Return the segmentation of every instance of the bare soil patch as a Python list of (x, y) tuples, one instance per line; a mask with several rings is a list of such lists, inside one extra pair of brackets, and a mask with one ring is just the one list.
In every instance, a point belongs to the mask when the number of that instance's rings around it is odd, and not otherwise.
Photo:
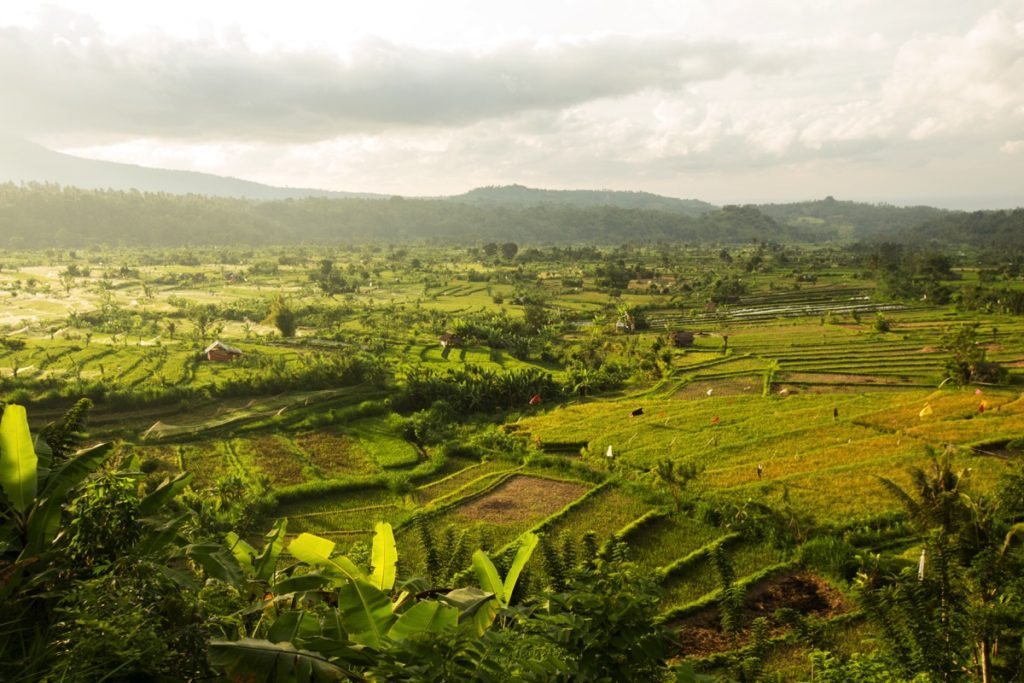
[(799, 392), (817, 394), (847, 393), (861, 391), (860, 387), (867, 386), (883, 388), (906, 386), (906, 382), (894, 377), (886, 377), (856, 374), (788, 372), (776, 376), (777, 380), (773, 385), (773, 393), (777, 393), (783, 389), (789, 389), (790, 393), (795, 393)]
[(510, 524), (526, 520), (543, 518), (556, 512), (586, 492), (588, 487), (581, 484), (559, 481), (527, 476), (514, 476), (485, 495), (458, 507), (458, 516), (471, 521), (481, 521), (498, 524)]
[(754, 619), (762, 617), (767, 618), (772, 635), (779, 635), (788, 628), (775, 615), (776, 611), (785, 608), (793, 609), (803, 615), (826, 619), (851, 611), (852, 606), (840, 592), (818, 576), (807, 572), (800, 571), (769, 578), (749, 589), (744, 602), (741, 622), (742, 630), (734, 636), (724, 633), (721, 628), (720, 617), (717, 607), (710, 608), (672, 624), (672, 628), (676, 630), (681, 654), (686, 657), (705, 656), (742, 647), (748, 643), (750, 636), (750, 626)]

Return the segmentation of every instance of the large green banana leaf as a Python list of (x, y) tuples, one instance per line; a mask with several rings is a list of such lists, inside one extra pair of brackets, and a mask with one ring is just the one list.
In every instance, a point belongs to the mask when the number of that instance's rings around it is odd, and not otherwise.
[(538, 544), (539, 540), (536, 534), (532, 533), (528, 533), (523, 536), (519, 547), (507, 574), (503, 586), (503, 591), (506, 601), (510, 601), (516, 584), (523, 569), (531, 557)]
[(383, 591), (390, 591), (394, 586), (396, 577), (397, 555), (397, 548), (391, 525), (384, 522), (378, 522), (375, 528), (375, 533), (372, 544), (372, 563), (373, 571), (371, 577), (371, 582), (374, 586)]
[(447, 629), (455, 627), (458, 622), (459, 614), (457, 609), (439, 602), (424, 600), (416, 604), (401, 615), (389, 630), (388, 635), (393, 640), (400, 641), (412, 635), (427, 633), (439, 633)]
[(339, 610), (341, 614), (341, 620), (352, 641), (376, 649), (381, 647), (383, 639), (395, 620), (390, 599), (387, 594), (381, 591), (364, 579), (355, 579), (342, 585), (339, 591)]
[(223, 669), (229, 681), (241, 683), (331, 683), (347, 679), (345, 671), (314, 652), (299, 650), (289, 643), (273, 643), (263, 640), (243, 639), (239, 641), (213, 641), (209, 647), (209, 658), (212, 665)]
[(341, 577), (351, 580), (366, 580), (365, 574), (346, 557), (330, 558), (336, 543), (326, 539), (304, 532), (294, 539), (288, 546), (289, 553), (295, 558), (312, 566), (320, 567)]
[(38, 481), (37, 476), (38, 459), (33, 446), (33, 442), (29, 429), (26, 410), (23, 406), (15, 404), (7, 404), (0, 419), (0, 487), (16, 512), (23, 514), (36, 498)]

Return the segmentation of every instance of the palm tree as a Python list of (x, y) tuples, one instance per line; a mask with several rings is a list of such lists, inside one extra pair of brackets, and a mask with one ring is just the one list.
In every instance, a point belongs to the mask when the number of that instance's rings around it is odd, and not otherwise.
[[(997, 496), (990, 498), (970, 494), (968, 484), (969, 469), (958, 471), (953, 467), (950, 451), (935, 459), (927, 471), (916, 468), (910, 472), (914, 493), (909, 493), (890, 479), (879, 478), (884, 487), (902, 503), (923, 544), (922, 561), (917, 571), (907, 568), (890, 587), (862, 592), (866, 611), (881, 624), (899, 658), (912, 669), (931, 671), (945, 681), (953, 680), (960, 671), (974, 670), (982, 682), (987, 683), (998, 673), (998, 680), (1010, 680), (1020, 661), (1011, 663), (1008, 657), (1024, 630), (1024, 580), (1024, 557), (1012, 542), (1024, 526), (1016, 522), (1022, 514), (1019, 497), (1008, 495), (1006, 491), (1024, 486), (1024, 469), (1001, 488)], [(993, 659), (997, 644), (1002, 643), (1003, 663), (997, 666)]]

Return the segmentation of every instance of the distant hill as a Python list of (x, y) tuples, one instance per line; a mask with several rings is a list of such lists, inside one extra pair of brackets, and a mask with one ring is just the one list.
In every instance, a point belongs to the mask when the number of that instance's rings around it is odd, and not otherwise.
[(913, 243), (932, 243), (938, 245), (953, 245), (989, 251), (1007, 252), (1024, 249), (1024, 208), (1009, 210), (981, 211), (967, 212), (951, 212), (907, 229), (901, 236), (903, 240)]
[(681, 199), (642, 192), (603, 190), (551, 190), (530, 188), (520, 185), (478, 187), (464, 194), (451, 196), (446, 199), (472, 204), (522, 206), (533, 206), (545, 204), (559, 204), (580, 207), (610, 207), (670, 212), (690, 216), (699, 216), (717, 209), (715, 205), (695, 199)]
[(528, 206), (480, 205), (436, 199), (406, 199), (312, 198), (264, 201), (209, 196), (66, 188), (53, 184), (18, 185), (0, 183), (0, 248), (81, 247), (106, 244), (145, 247), (193, 245), (268, 245), (294, 243), (323, 244), (437, 240), (467, 244), (510, 240), (523, 243), (621, 244), (626, 242), (747, 243), (754, 241), (793, 241), (786, 229), (751, 206), (732, 206), (693, 217), (677, 213), (605, 206), (581, 207), (564, 204), (543, 204)]
[(437, 240), (486, 241), (510, 239), (526, 243), (610, 243), (657, 241), (700, 243), (864, 241), (890, 241), (1017, 248), (1024, 245), (1023, 211), (957, 212), (925, 206), (904, 207), (837, 200), (832, 197), (806, 202), (717, 207), (701, 200), (671, 198), (650, 193), (604, 190), (546, 190), (515, 185), (483, 187), (449, 197), (402, 198), (379, 194), (275, 187), (228, 177), (85, 159), (56, 152), (31, 142), (0, 136), (0, 248), (122, 244), (140, 246), (204, 244)]
[(778, 204), (757, 204), (757, 209), (774, 220), (797, 231), (815, 235), (819, 239), (860, 239), (891, 238), (895, 240), (901, 233), (927, 221), (934, 220), (955, 212), (924, 206), (900, 207), (887, 204), (875, 204), (838, 200), (828, 197), (823, 200)]
[(87, 189), (137, 190), (143, 192), (182, 194), (201, 194), (210, 196), (235, 197), (266, 200), (311, 197), (347, 197), (382, 198), (386, 196), (366, 193), (337, 192), (304, 188), (282, 188), (239, 179), (198, 172), (151, 168), (128, 164), (82, 158), (54, 151), (29, 141), (0, 136), (0, 182), (27, 182), (50, 183)]

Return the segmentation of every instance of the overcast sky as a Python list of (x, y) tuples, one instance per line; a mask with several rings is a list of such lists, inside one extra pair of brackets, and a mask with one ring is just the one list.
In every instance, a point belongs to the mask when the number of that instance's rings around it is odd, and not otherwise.
[(154, 3), (98, 0), (46, 3), (5, 0), (0, 4), (0, 129), (79, 156), (229, 175), (276, 185), (414, 195), (453, 194), (482, 185), (519, 183), (535, 187), (641, 190), (720, 203), (835, 198), (980, 208), (1024, 205), (1024, 1), (910, 0), (719, 0), (681, 1), (519, 0), (502, 4), (472, 0), (391, 1), (297, 0), (273, 3), (203, 0)]

